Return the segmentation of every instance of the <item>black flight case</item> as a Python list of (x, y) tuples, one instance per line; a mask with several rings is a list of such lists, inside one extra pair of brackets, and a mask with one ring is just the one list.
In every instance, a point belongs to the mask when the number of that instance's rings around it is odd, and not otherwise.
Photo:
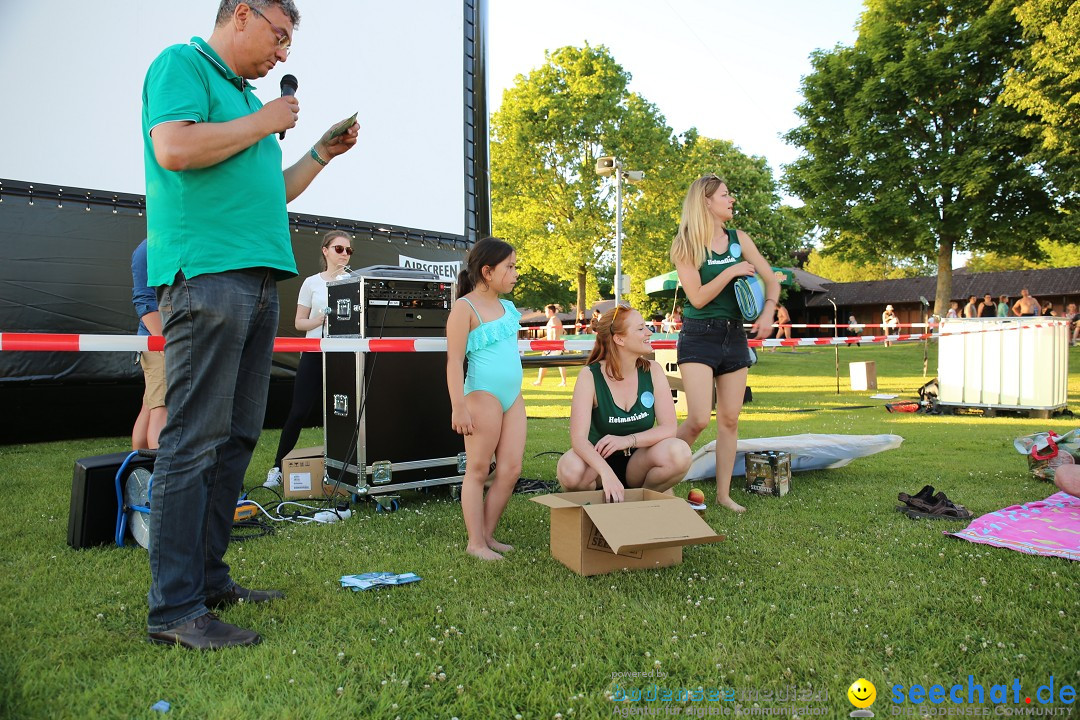
[[(451, 406), (446, 385), (446, 352), (328, 352), (323, 354), (326, 474), (328, 483), (338, 482), (358, 496), (390, 494), (400, 490), (442, 485), (460, 485), (464, 477), (465, 457), (463, 437), (451, 428)], [(447, 318), (455, 298), (456, 285), (440, 279), (432, 273), (393, 266), (374, 266), (353, 271), (347, 279), (328, 282), (329, 312), (326, 335), (331, 338), (444, 337)]]

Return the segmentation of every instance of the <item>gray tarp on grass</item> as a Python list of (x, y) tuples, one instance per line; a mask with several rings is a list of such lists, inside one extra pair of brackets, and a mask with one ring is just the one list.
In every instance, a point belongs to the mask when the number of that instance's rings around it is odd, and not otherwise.
[[(803, 434), (788, 436), (738, 440), (736, 456), (732, 476), (745, 476), (745, 452), (783, 451), (791, 454), (791, 468), (793, 472), (797, 471), (838, 468), (847, 465), (853, 459), (900, 447), (903, 437), (891, 434), (869, 435), (825, 434)], [(691, 466), (684, 480), (696, 480), (711, 479), (715, 477), (715, 440), (694, 454)]]

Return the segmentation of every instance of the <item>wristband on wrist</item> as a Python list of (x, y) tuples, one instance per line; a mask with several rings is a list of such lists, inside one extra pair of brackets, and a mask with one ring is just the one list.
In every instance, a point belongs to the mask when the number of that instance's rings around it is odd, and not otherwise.
[(310, 150), (310, 155), (316, 162), (322, 166), (326, 166), (328, 164), (328, 160), (322, 158), (316, 149), (317, 148), (313, 145)]

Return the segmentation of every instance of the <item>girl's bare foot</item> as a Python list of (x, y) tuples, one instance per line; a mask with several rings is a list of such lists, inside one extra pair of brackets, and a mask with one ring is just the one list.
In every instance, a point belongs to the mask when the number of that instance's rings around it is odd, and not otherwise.
[(489, 539), (486, 546), (492, 550), (502, 553), (505, 552), (509, 552), (514, 549), (512, 545), (499, 542), (493, 539)]
[(725, 498), (717, 497), (717, 503), (722, 506), (737, 513), (745, 512), (746, 508), (737, 503), (729, 497)]
[(504, 557), (490, 548), (485, 546), (480, 548), (467, 547), (467, 553), (480, 559), (489, 561), (496, 560), (502, 560)]

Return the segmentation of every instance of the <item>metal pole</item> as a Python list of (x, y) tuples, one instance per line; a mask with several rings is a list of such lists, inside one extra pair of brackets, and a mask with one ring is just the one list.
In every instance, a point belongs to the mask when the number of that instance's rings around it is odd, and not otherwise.
[[(837, 394), (840, 395), (840, 382), (839, 369), (838, 344), (834, 344), (834, 358)], [(836, 303), (831, 298), (827, 298), (834, 308), (834, 338), (838, 337), (838, 312)]]
[[(932, 332), (928, 326), (929, 312), (929, 302), (924, 296), (920, 296), (920, 301), (923, 308), (924, 334), (928, 335)], [(928, 338), (924, 338), (923, 357), (923, 377), (925, 378), (927, 374), (928, 362)]]
[[(923, 357), (923, 378), (927, 377), (928, 363), (928, 338), (924, 338)], [(924, 305), (923, 321), (924, 319), (924, 333), (928, 335), (930, 334), (930, 330), (928, 326), (928, 316), (926, 307)]]
[(615, 265), (614, 294), (616, 306), (620, 305), (621, 297), (621, 255), (622, 233), (622, 199), (621, 182), (622, 168), (620, 162), (616, 159), (614, 163), (616, 190), (616, 232)]

